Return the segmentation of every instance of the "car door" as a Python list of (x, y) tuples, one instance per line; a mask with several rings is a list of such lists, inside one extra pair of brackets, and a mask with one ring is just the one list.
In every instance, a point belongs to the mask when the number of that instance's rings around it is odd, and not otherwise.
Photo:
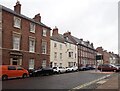
[(22, 67), (18, 66), (16, 67), (17, 69), (16, 76), (19, 77), (23, 76), (24, 70)]
[(7, 73), (8, 77), (16, 77), (16, 73), (17, 71), (15, 66), (8, 66), (8, 70)]

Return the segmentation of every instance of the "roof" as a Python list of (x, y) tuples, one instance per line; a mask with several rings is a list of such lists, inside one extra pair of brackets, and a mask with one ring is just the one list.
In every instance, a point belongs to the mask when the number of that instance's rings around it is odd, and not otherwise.
[(35, 20), (21, 14), (17, 13), (14, 11), (4, 6), (0, 5), (0, 9), (2, 6), (2, 10), (4, 10), (15, 15), (23, 18), (35, 23), (40, 25), (41, 26), (42, 26), (51, 30), (52, 29), (41, 22), (39, 22), (33, 21)]
[(90, 48), (94, 49), (94, 47), (92, 48), (91, 44), (87, 45), (89, 44), (85, 41), (83, 41), (77, 38), (78, 37), (71, 36), (75, 41), (76, 43), (84, 46)]
[(50, 37), (50, 39), (55, 41), (63, 43), (67, 42), (73, 44), (75, 44), (68, 38), (69, 39), (63, 38), (65, 37), (61, 34), (56, 34), (58, 35), (54, 35)]
[(76, 42), (77, 43), (81, 43), (81, 40), (76, 37), (72, 36), (72, 37)]

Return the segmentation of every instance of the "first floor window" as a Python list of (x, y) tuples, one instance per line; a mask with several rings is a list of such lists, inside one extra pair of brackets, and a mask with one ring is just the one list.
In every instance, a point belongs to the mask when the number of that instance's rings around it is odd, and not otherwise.
[(54, 52), (54, 59), (57, 59), (57, 52)]
[(42, 63), (42, 67), (45, 68), (46, 66), (46, 60), (43, 60)]
[(29, 51), (31, 52), (35, 52), (35, 39), (30, 38), (29, 41)]
[(69, 52), (69, 55), (68, 55), (71, 59), (73, 56), (73, 52)]
[(46, 54), (47, 52), (47, 42), (46, 41), (42, 41), (42, 54)]
[(13, 36), (13, 49), (16, 50), (20, 50), (20, 36)]
[(34, 69), (34, 59), (30, 59), (29, 62), (29, 69)]
[(62, 59), (62, 53), (60, 53), (60, 59)]

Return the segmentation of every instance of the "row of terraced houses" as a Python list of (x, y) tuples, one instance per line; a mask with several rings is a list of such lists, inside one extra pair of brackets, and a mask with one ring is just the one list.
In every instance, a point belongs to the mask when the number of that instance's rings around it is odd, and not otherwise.
[[(39, 67), (43, 67), (52, 66), (50, 67), (58, 66), (67, 67), (74, 66), (78, 66), (78, 67), (90, 65), (93, 66), (99, 63), (114, 63), (118, 62), (118, 55), (111, 52), (104, 51), (102, 47), (97, 47), (99, 48), (95, 49), (93, 43), (90, 43), (90, 41), (84, 41), (81, 37), (81, 39), (76, 37), (71, 34), (71, 32), (66, 32), (63, 34), (59, 34), (59, 29), (56, 27), (53, 29), (46, 25), (41, 22), (41, 18), (40, 14), (35, 15), (34, 18), (30, 18), (21, 14), (21, 5), (19, 1), (18, 0), (15, 6), (14, 5), (14, 10), (12, 10), (4, 6), (0, 5), (0, 58), (3, 65), (20, 65), (27, 69), (34, 69)], [(105, 57), (101, 60), (96, 61), (96, 55), (102, 55)], [(51, 34), (52, 31), (52, 36)]]

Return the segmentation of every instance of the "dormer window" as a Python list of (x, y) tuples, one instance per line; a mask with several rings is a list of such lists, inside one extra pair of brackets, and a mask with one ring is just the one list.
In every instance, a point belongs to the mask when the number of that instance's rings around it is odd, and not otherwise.
[(19, 28), (21, 28), (21, 19), (15, 16), (14, 17), (14, 27)]
[(34, 23), (30, 23), (30, 32), (35, 33), (35, 24)]

